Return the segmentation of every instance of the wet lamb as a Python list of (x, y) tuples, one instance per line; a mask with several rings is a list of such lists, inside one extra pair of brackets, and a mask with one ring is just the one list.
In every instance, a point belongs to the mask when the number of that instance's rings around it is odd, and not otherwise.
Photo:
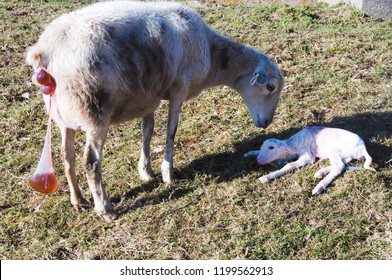
[[(372, 159), (367, 152), (364, 141), (357, 135), (344, 129), (321, 127), (307, 127), (297, 133), (288, 139), (284, 140), (279, 140), (274, 138), (268, 139), (263, 143), (259, 151), (251, 151), (245, 154), (244, 157), (257, 156), (258, 164), (263, 165), (279, 161), (294, 161), (288, 163), (281, 169), (259, 178), (261, 182), (266, 183), (300, 167), (305, 165), (314, 163), (317, 157), (321, 160), (325, 159), (329, 159), (331, 165), (323, 168), (315, 173), (315, 177), (319, 178), (323, 178), (312, 191), (312, 195), (321, 194), (327, 187), (344, 169), (347, 163), (354, 159), (359, 160), (365, 160), (364, 169), (376, 171), (371, 167)], [(356, 170), (361, 168), (349, 167), (349, 169)]]

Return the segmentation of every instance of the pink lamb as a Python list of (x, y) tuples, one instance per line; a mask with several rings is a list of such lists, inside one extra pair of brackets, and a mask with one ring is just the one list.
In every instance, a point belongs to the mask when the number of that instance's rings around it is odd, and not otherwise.
[[(259, 178), (261, 182), (266, 183), (279, 177), (293, 170), (308, 164), (314, 163), (317, 157), (321, 160), (328, 158), (331, 165), (323, 168), (315, 173), (315, 178), (325, 178), (319, 182), (312, 192), (313, 195), (321, 194), (326, 188), (344, 169), (347, 163), (354, 159), (359, 160), (365, 159), (364, 169), (375, 171), (371, 166), (372, 160), (367, 151), (363, 140), (357, 135), (346, 130), (334, 128), (320, 127), (313, 126), (305, 128), (286, 140), (268, 139), (263, 143), (259, 151), (251, 151), (245, 154), (244, 157), (257, 156), (258, 164), (263, 165), (279, 161), (284, 162), (290, 161), (296, 159), (295, 161), (288, 163), (281, 169)], [(349, 167), (351, 171), (363, 168)]]

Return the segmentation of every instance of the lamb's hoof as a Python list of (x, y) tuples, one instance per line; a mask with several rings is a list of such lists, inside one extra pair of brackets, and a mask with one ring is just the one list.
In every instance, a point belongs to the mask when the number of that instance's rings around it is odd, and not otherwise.
[(249, 151), (251, 152), (247, 152), (244, 154), (243, 155), (244, 158), (248, 158), (257, 157), (258, 153), (257, 153), (254, 151)]
[(312, 191), (312, 195), (319, 195), (324, 192), (325, 188), (325, 187), (321, 185), (317, 185)]
[(263, 183), (268, 183), (270, 181), (267, 176), (263, 176), (258, 179), (258, 180)]
[(100, 213), (99, 216), (101, 216), (106, 222), (110, 223), (117, 219), (119, 216), (119, 214), (114, 210), (109, 210), (104, 213)]
[(325, 175), (323, 172), (319, 171), (317, 171), (314, 176), (315, 178), (322, 179)]

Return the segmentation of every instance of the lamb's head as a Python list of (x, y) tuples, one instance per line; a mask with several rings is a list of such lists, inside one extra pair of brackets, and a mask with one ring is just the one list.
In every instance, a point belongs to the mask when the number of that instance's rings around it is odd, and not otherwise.
[(248, 108), (253, 120), (254, 125), (257, 127), (261, 127), (266, 128), (272, 121), (284, 84), (284, 78), (279, 68), (266, 56), (261, 59), (252, 73), (242, 79), (239, 91), (241, 94)]
[(295, 149), (294, 149), (288, 145), (287, 145), (286, 141), (273, 138), (269, 139), (267, 139), (262, 145), (259, 153), (257, 159), (258, 164), (263, 165), (274, 162), (274, 161), (279, 160), (284, 160), (296, 153)]

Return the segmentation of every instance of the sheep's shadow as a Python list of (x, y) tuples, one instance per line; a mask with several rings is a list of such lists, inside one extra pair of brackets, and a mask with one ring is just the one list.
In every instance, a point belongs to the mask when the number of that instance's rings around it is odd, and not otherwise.
[[(175, 179), (182, 181), (190, 181), (195, 179), (197, 175), (204, 174), (206, 175), (207, 180), (213, 180), (217, 182), (229, 182), (233, 180), (247, 175), (260, 169), (255, 160), (243, 158), (243, 154), (248, 151), (259, 149), (261, 144), (268, 138), (286, 139), (302, 129), (304, 127), (293, 127), (281, 133), (261, 133), (254, 137), (238, 142), (233, 143), (234, 148), (234, 152), (226, 152), (206, 155), (200, 158), (194, 160), (187, 165), (175, 170)], [(370, 139), (384, 140), (392, 138), (392, 112), (382, 112), (380, 113), (368, 113), (355, 115), (347, 117), (338, 117), (329, 122), (312, 123), (308, 125), (326, 126), (346, 129), (355, 133), (362, 137), (366, 144), (368, 152), (372, 157), (377, 169), (386, 168), (392, 157), (392, 148), (388, 146), (376, 143)], [(195, 187), (188, 187), (181, 189), (174, 185), (166, 188), (159, 194), (138, 199), (132, 205), (120, 212), (124, 213), (153, 204), (158, 204), (164, 200), (177, 199), (187, 194), (195, 191)], [(163, 183), (160, 179), (154, 179), (135, 188), (124, 194), (125, 199), (130, 198), (135, 198), (141, 193), (149, 192)], [(271, 167), (262, 167), (272, 169)]]

